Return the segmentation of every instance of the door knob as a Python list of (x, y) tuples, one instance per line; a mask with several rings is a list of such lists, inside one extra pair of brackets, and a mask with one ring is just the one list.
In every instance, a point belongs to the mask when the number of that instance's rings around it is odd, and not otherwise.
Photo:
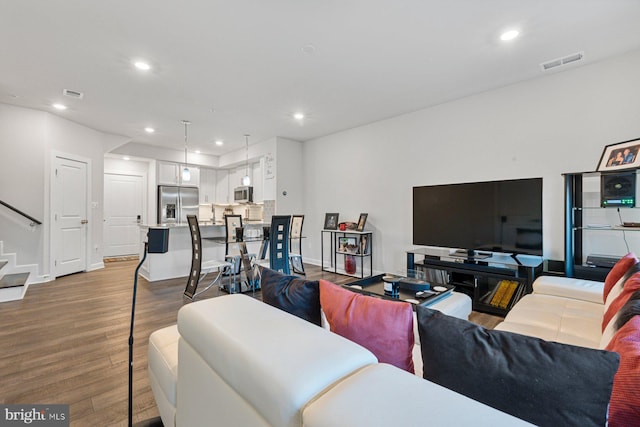
[(82, 221), (81, 219), (81, 224), (87, 224), (88, 222), (88, 220), (84, 219)]

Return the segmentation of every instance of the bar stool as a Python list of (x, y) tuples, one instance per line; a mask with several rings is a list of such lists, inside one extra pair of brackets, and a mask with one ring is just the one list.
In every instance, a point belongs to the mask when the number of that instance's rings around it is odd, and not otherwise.
[(257, 262), (256, 264), (282, 273), (286, 275), (291, 274), (289, 256), (289, 236), (291, 220), (291, 216), (287, 215), (272, 215), (269, 237), (269, 259)]
[[(292, 215), (291, 220), (291, 228), (289, 240), (289, 256), (292, 272), (299, 275), (306, 276), (304, 269), (301, 252), (302, 252), (302, 232), (304, 217), (304, 215)], [(298, 241), (297, 247), (297, 251), (294, 251), (293, 241)]]
[(241, 256), (230, 254), (230, 245), (237, 241), (236, 236), (236, 228), (243, 228), (242, 215), (233, 214), (231, 215), (228, 214), (224, 216), (226, 230), (225, 249), (225, 260), (232, 263), (231, 273), (234, 277), (233, 281), (236, 282), (236, 276), (240, 273), (241, 261)]
[[(200, 231), (196, 215), (188, 215), (187, 219), (191, 237), (192, 249), (192, 259), (190, 272), (184, 293), (184, 297), (192, 301), (199, 295), (203, 293), (217, 283), (219, 284), (224, 273), (229, 271), (233, 265), (229, 262), (225, 261), (210, 260), (203, 262), (202, 259), (203, 254)], [(196, 292), (198, 285), (208, 274), (217, 271), (215, 278), (203, 289)]]

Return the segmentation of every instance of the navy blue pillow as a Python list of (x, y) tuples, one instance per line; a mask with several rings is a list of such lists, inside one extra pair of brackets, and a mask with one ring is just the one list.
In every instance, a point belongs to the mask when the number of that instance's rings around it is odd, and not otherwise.
[(296, 276), (286, 275), (265, 267), (260, 267), (262, 296), (263, 302), (273, 306), (317, 325), (321, 327), (321, 312), (318, 281), (310, 281)]
[(485, 404), (540, 426), (606, 426), (608, 407), (614, 378), (619, 364), (619, 357), (617, 353), (558, 343), (504, 331), (489, 330), (464, 320), (458, 319), (418, 305), (417, 310), (418, 327), (422, 353), (424, 378)]

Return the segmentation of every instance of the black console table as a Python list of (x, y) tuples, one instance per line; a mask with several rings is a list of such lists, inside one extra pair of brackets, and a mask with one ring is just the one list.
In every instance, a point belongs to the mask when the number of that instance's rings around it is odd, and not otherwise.
[(451, 253), (449, 249), (425, 248), (418, 248), (407, 251), (407, 269), (424, 271), (426, 275), (426, 280), (435, 283), (443, 283), (455, 286), (455, 291), (468, 294), (472, 299), (474, 310), (504, 316), (519, 299), (526, 294), (532, 292), (532, 284), (536, 277), (543, 271), (543, 257), (525, 255), (519, 255), (513, 257), (509, 254), (488, 253), (475, 259), (470, 259), (464, 254)]

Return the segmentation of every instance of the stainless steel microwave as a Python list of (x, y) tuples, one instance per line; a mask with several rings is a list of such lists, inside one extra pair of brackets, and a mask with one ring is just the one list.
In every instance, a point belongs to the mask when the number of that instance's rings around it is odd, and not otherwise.
[(253, 203), (253, 186), (242, 186), (234, 188), (234, 202), (241, 203)]

